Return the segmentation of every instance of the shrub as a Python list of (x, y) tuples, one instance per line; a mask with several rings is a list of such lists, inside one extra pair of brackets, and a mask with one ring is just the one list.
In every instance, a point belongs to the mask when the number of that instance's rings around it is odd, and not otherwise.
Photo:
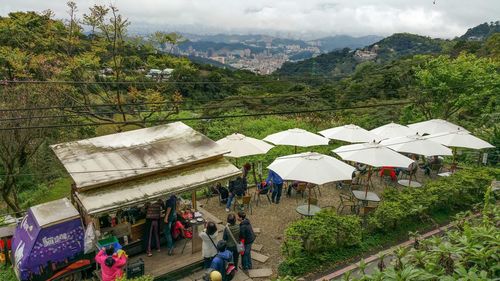
[(394, 189), (384, 192), (383, 196), (384, 200), (380, 204), (373, 214), (369, 217), (368, 221), (371, 228), (383, 231), (387, 231), (396, 228), (398, 224), (404, 222), (404, 220), (412, 219), (416, 216), (421, 216), (423, 212), (428, 212), (438, 210), (454, 211), (468, 209), (475, 204), (479, 203), (484, 198), (484, 194), (491, 181), (499, 176), (500, 169), (486, 168), (467, 168), (456, 173), (450, 177), (444, 177), (430, 182), (418, 189), (404, 189), (400, 191)]
[(359, 245), (362, 235), (361, 222), (359, 218), (355, 216), (341, 216), (330, 210), (323, 210), (314, 217), (294, 222), (285, 230), (285, 238), (282, 247), (282, 251), (287, 260), (288, 264), (292, 267), (295, 265), (305, 266), (303, 262), (304, 257), (311, 256), (315, 256), (320, 259), (323, 254), (336, 251), (336, 249), (352, 246)]
[(409, 248), (398, 250), (393, 254), (398, 258), (390, 266), (375, 271), (370, 275), (363, 272), (360, 277), (352, 280), (358, 281), (383, 280), (498, 280), (500, 276), (500, 259), (498, 255), (498, 251), (500, 244), (500, 232), (497, 224), (500, 219), (500, 210), (497, 205), (489, 205), (488, 196), (486, 196), (486, 202), (483, 212), (483, 216), (468, 221), (461, 227), (459, 222), (456, 228), (450, 230), (442, 237), (438, 236), (422, 241), (418, 249)]

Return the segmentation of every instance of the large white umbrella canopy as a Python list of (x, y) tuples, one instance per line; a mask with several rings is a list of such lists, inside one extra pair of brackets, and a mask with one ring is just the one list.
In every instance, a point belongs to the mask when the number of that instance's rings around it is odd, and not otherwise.
[(494, 148), (494, 146), (487, 142), (477, 137), (476, 137), (465, 131), (453, 131), (455, 132), (450, 132), (430, 135), (423, 137), (429, 140), (436, 142), (449, 147), (460, 147), (464, 148), (477, 149)]
[(287, 145), (305, 147), (321, 145), (328, 145), (329, 140), (321, 136), (307, 131), (302, 129), (294, 128), (295, 129), (290, 129), (269, 135), (262, 140), (272, 143), (276, 145)]
[(378, 127), (369, 131), (377, 135), (382, 139), (387, 139), (397, 137), (412, 135), (415, 135), (417, 132), (409, 127), (392, 122), (391, 123)]
[(352, 143), (361, 143), (366, 142), (379, 141), (381, 138), (378, 136), (365, 129), (353, 124), (336, 127), (321, 131), (318, 133), (328, 138), (333, 139), (339, 140)]
[(439, 133), (450, 132), (459, 130), (468, 132), (466, 129), (458, 125), (452, 123), (448, 121), (440, 119), (433, 119), (429, 120), (408, 125), (408, 127), (422, 135), (425, 134), (435, 134)]
[(355, 168), (333, 157), (313, 152), (306, 152), (304, 153), (296, 154), (280, 157), (271, 163), (267, 168), (277, 173), (283, 180), (295, 180), (320, 185), (331, 182), (345, 180), (351, 180)]
[(223, 138), (217, 141), (218, 144), (226, 148), (232, 152), (224, 156), (237, 158), (247, 156), (267, 153), (274, 146), (265, 142), (261, 140), (245, 136), (244, 134), (234, 133)]
[(349, 161), (353, 161), (375, 167), (391, 166), (396, 167), (407, 167), (415, 161), (397, 152), (375, 142), (370, 143), (354, 144), (342, 146), (332, 151), (338, 155), (343, 159)]
[(396, 151), (401, 152), (428, 156), (443, 155), (441, 156), (453, 155), (452, 150), (449, 148), (441, 144), (424, 138), (424, 137), (418, 135), (409, 136), (399, 137), (383, 140), (380, 144), (385, 146)]

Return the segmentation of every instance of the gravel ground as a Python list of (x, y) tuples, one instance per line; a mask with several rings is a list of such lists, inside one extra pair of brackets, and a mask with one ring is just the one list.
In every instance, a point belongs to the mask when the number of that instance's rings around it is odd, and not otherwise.
[[(260, 198), (267, 201), (256, 206), (255, 201), (252, 201), (252, 214), (246, 209), (247, 215), (253, 227), (261, 229), (261, 233), (257, 235), (256, 243), (264, 245), (260, 252), (270, 258), (265, 264), (255, 261), (253, 263), (255, 268), (272, 268), (276, 276), (278, 264), (283, 260), (280, 249), (283, 239), (284, 231), (288, 224), (302, 218), (295, 210), (298, 205), (304, 204), (307, 200), (307, 194), (302, 198), (301, 194), (294, 194), (293, 192), (291, 197), (283, 196), (279, 204), (270, 204), (265, 197)], [(326, 185), (321, 188), (321, 197), (318, 193), (319, 207), (334, 206), (335, 209), (339, 204), (338, 190), (332, 185)], [(206, 198), (199, 203), (203, 203), (205, 209), (213, 214), (225, 222), (228, 213), (225, 210), (225, 206), (219, 206), (216, 198), (211, 198), (206, 205)], [(253, 187), (250, 191), (251, 195), (256, 191)], [(286, 194), (285, 187), (283, 192)], [(311, 195), (314, 196), (314, 191)]]
[[(296, 211), (296, 207), (307, 202), (307, 192), (303, 199), (300, 194), (292, 193), (291, 197), (286, 197), (286, 188), (284, 187), (281, 202), (278, 204), (269, 204), (266, 198), (260, 197), (267, 201), (256, 206), (255, 201), (252, 200), (253, 214), (247, 211), (247, 215), (254, 228), (261, 228), (261, 233), (257, 235), (256, 243), (264, 245), (260, 252), (270, 258), (265, 264), (254, 261), (254, 268), (271, 268), (276, 278), (278, 265), (283, 259), (280, 248), (284, 237), (284, 231), (288, 224), (302, 218)], [(339, 195), (340, 191), (336, 188), (334, 184), (329, 184), (321, 187), (321, 195), (318, 194), (319, 206), (323, 208), (331, 206), (336, 209), (340, 205)], [(225, 222), (228, 213), (225, 210), (225, 206), (219, 206), (216, 196), (209, 199), (208, 204), (206, 198), (200, 201), (204, 208)], [(375, 192), (380, 195), (386, 185), (379, 176), (374, 174), (372, 178)], [(430, 178), (424, 176), (419, 173), (418, 179), (421, 183), (426, 181)], [(256, 189), (250, 188), (250, 194), (254, 193)], [(346, 207), (344, 213), (349, 212)], [(403, 188), (399, 185), (398, 188)], [(314, 191), (312, 195), (314, 198)]]

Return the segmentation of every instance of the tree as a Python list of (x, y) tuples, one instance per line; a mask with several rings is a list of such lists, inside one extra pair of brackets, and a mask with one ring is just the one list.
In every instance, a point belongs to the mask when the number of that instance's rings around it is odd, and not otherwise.
[(420, 66), (416, 68), (416, 90), (411, 97), (416, 102), (416, 107), (423, 116), (428, 119), (435, 118), (440, 118), (447, 119), (465, 110), (476, 110), (480, 113), (483, 106), (498, 97), (500, 86), (500, 78), (499, 65), (491, 60), (486, 58), (478, 58), (474, 55), (464, 53), (454, 59), (447, 56), (441, 56), (433, 58), (427, 57), (428, 60)]
[(157, 47), (161, 49), (167, 49), (166, 53), (171, 53), (173, 47), (180, 43), (184, 41), (184, 39), (180, 34), (176, 33), (166, 33), (159, 31), (158, 31), (149, 36), (149, 41), (156, 47)]
[[(19, 191), (18, 188), (19, 176), (26, 171), (27, 165), (29, 161), (45, 141), (47, 137), (56, 133), (54, 129), (44, 127), (45, 124), (52, 122), (45, 118), (55, 113), (51, 110), (38, 110), (33, 108), (50, 106), (55, 102), (54, 97), (50, 97), (46, 95), (46, 91), (55, 92), (60, 90), (60, 87), (47, 86), (48, 88), (37, 85), (23, 85), (7, 84), (0, 87), (0, 119), (2, 123), (0, 134), (0, 157), (2, 174), (0, 177), (0, 190), (2, 198), (10, 208), (17, 213), (21, 211), (17, 195)], [(38, 128), (22, 129), (22, 127), (36, 127)]]

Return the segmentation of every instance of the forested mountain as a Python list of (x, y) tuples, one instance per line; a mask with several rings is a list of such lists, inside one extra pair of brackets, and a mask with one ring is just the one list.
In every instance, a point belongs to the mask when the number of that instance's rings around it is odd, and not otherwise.
[[(500, 22), (485, 23), (477, 26), (470, 29), (462, 36), (453, 40), (436, 39), (418, 35), (406, 33), (400, 33), (394, 34), (368, 46), (354, 50), (339, 50), (324, 54), (317, 57), (297, 62), (287, 62), (274, 73), (279, 76), (324, 76), (336, 78), (342, 77), (353, 72), (358, 64), (368, 61), (383, 63), (409, 56), (428, 54), (448, 54), (456, 56), (463, 51), (477, 53), (484, 52), (485, 45), (484, 40), (500, 32)], [(495, 52), (493, 46), (488, 47), (489, 52)], [(496, 40), (492, 40), (489, 44), (491, 45)]]
[(293, 63), (289, 62), (285, 63), (275, 74), (282, 76), (295, 75), (317, 75), (333, 77), (341, 77), (352, 73), (357, 65), (366, 61), (375, 61), (381, 63), (407, 56), (419, 54), (439, 54), (447, 43), (447, 40), (437, 39), (432, 39), (428, 37), (405, 33), (398, 33), (383, 39), (369, 46), (355, 50), (346, 49), (334, 51), (317, 57)]
[(309, 41), (309, 43), (312, 43), (318, 46), (322, 51), (326, 52), (330, 52), (336, 50), (345, 48), (354, 49), (361, 48), (372, 44), (384, 38), (376, 35), (370, 35), (358, 37), (354, 37), (347, 35), (337, 35), (335, 36), (331, 36)]
[(484, 23), (472, 28), (468, 29), (466, 33), (464, 35), (460, 36), (460, 39), (469, 40), (483, 40), (496, 33), (500, 32), (500, 21), (495, 21), (497, 22)]

